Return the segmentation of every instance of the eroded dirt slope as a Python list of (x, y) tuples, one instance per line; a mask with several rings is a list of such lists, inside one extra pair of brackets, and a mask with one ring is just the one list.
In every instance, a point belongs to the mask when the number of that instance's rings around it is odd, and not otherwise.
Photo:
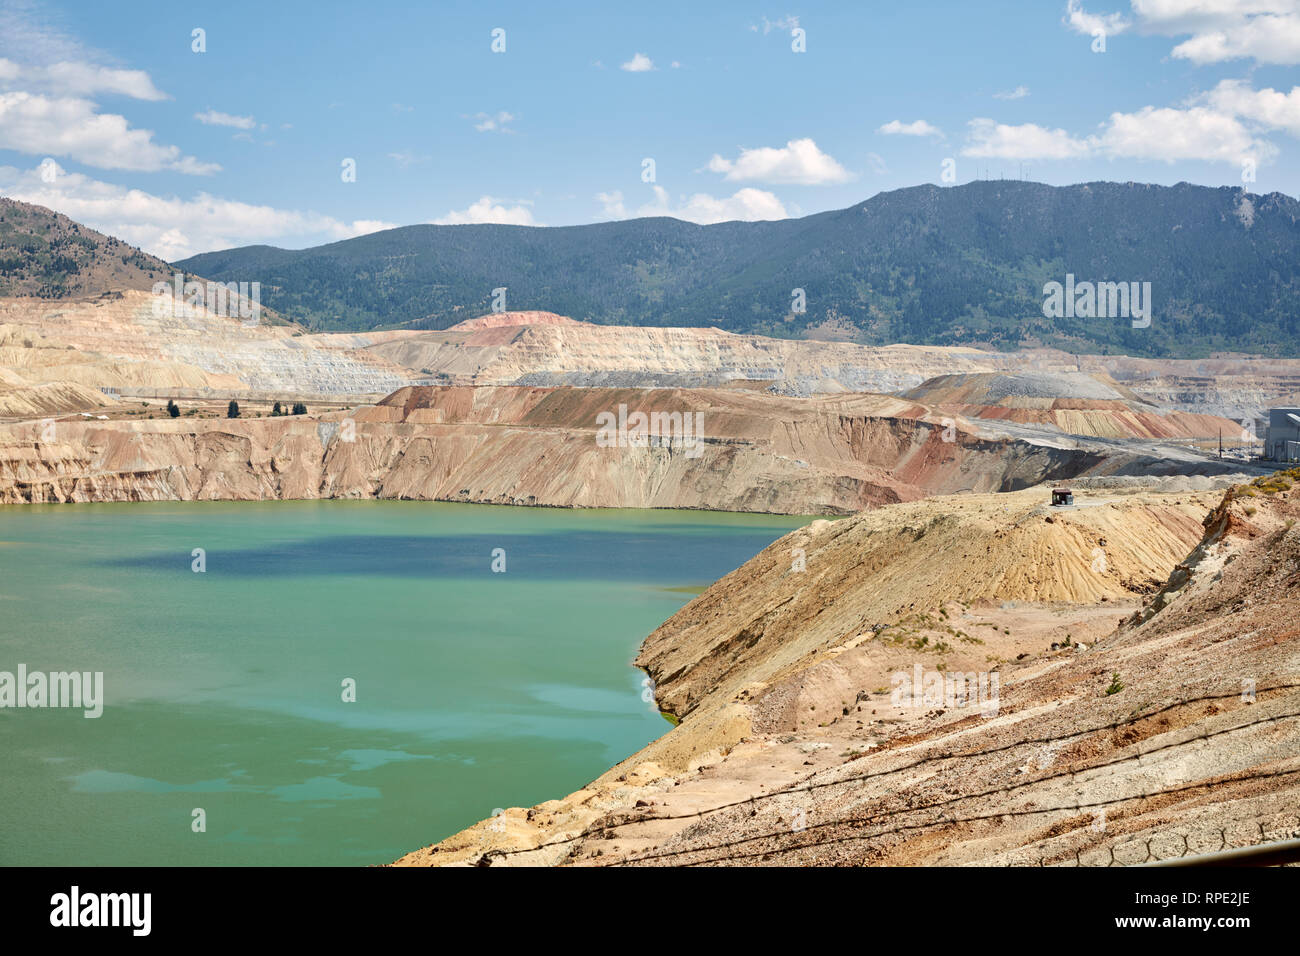
[[(1069, 389), (1047, 394), (1050, 402), (1003, 411), (1002, 416), (1097, 436), (1216, 436), (1220, 424), (1210, 418), (1219, 415), (1236, 423), (1256, 417), (1271, 404), (1286, 404), (1300, 390), (1300, 360), (1231, 355), (1204, 359), (1137, 359), (1124, 356), (1076, 355), (1053, 349), (1033, 349), (1012, 353), (901, 344), (873, 348), (844, 342), (777, 339), (729, 333), (715, 328), (650, 328), (588, 325), (545, 313), (505, 313), (472, 320), (445, 331), (368, 333), (339, 336), (334, 341), (368, 349), (439, 384), (711, 387), (734, 381), (763, 381), (778, 393), (795, 396), (852, 392), (893, 392), (917, 387), (938, 376), (968, 376), (973, 381), (1027, 373), (1081, 379), (1093, 377), (1109, 382), (1110, 394), (1092, 393), (1090, 399), (1127, 399), (1128, 405), (1099, 406), (1069, 401)], [(968, 393), (947, 399), (957, 404), (999, 406)], [(1150, 412), (1186, 412), (1188, 417), (1171, 422), (1152, 420)], [(920, 398), (929, 405), (939, 403), (936, 396)]]
[(1189, 439), (1223, 436), (1234, 442), (1242, 431), (1240, 423), (1217, 415), (1162, 409), (1101, 372), (1034, 372), (953, 374), (939, 376), (903, 393), (903, 397), (919, 401), (938, 411), (972, 418), (1051, 426), (1065, 433), (1107, 438)]
[[(0, 368), (13, 380), (12, 392), (47, 385), (77, 385), (96, 390), (111, 389), (123, 394), (167, 395), (238, 394), (245, 391), (278, 391), (284, 395), (315, 394), (381, 396), (416, 377), (365, 348), (354, 347), (349, 337), (309, 337), (265, 311), (257, 322), (195, 306), (173, 309), (170, 297), (156, 298), (147, 290), (125, 290), (52, 302), (34, 298), (0, 299)], [(94, 408), (74, 390), (57, 412)], [(0, 416), (18, 416), (26, 413), (18, 399), (0, 400)]]
[[(736, 390), (413, 387), (398, 390), (380, 404), (312, 417), (225, 420), (191, 419), (102, 422), (75, 417), (55, 422), (52, 432), (40, 421), (0, 427), (0, 503), (88, 501), (369, 497), (577, 507), (690, 508), (800, 514), (840, 514), (935, 494), (1015, 488), (1074, 475), (1160, 468), (1193, 473), (1223, 472), (1231, 466), (1199, 458), (1163, 459), (1157, 449), (1059, 444), (987, 436), (964, 422), (938, 419), (922, 405), (887, 396), (860, 395), (804, 400)], [(702, 439), (694, 446), (656, 439), (641, 447), (598, 442), (599, 415), (621, 410), (699, 415)]]
[[(1260, 843), (1300, 834), (1300, 628), (1300, 513), (1291, 486), (1300, 472), (1224, 494), (1129, 492), (1047, 518), (1003, 496), (966, 504), (966, 558), (941, 538), (944, 516), (911, 545), (943, 570), (909, 564), (893, 577), (888, 559), (870, 572), (875, 537), (922, 529), (909, 504), (879, 511), (898, 516), (891, 530), (847, 522), (793, 533), (690, 604), (647, 641), (642, 657), (659, 676), (661, 701), (686, 712), (681, 725), (582, 790), (531, 809), (516, 808), (399, 861), (404, 865), (1011, 864), (1131, 864)], [(926, 672), (995, 671), (1001, 686), (993, 709), (892, 695), (890, 678), (919, 664)], [(1071, 581), (1090, 573), (1100, 578), (1091, 604), (1008, 601), (1007, 596), (1081, 596)], [(791, 587), (785, 551), (805, 539), (810, 546), (806, 587)], [(714, 649), (742, 644), (758, 650), (769, 633), (786, 637), (723, 668)], [(1105, 535), (1107, 562), (1093, 569), (1087, 544), (1094, 535)], [(813, 577), (818, 558), (833, 562), (851, 581)], [(803, 602), (808, 628), (781, 613), (793, 601)], [(852, 637), (863, 623), (885, 624), (861, 642)], [(1161, 562), (1175, 569), (1159, 587), (1151, 583)], [(1046, 527), (1027, 539), (1026, 520)], [(977, 542), (988, 550), (983, 561), (970, 552)], [(1019, 551), (1021, 572), (1006, 573)]]

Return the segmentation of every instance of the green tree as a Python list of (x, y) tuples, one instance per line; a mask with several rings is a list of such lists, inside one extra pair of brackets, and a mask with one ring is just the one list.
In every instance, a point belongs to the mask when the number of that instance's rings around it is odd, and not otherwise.
[(277, 400), (274, 404), (272, 411), (272, 417), (278, 417), (283, 415), (281, 404)]
[(237, 401), (231, 400), (228, 406), (227, 417), (230, 419), (234, 419), (240, 417), (240, 410)]
[(168, 399), (167, 410), (170, 417), (175, 418), (179, 417), (181, 413), (179, 408), (174, 400)]

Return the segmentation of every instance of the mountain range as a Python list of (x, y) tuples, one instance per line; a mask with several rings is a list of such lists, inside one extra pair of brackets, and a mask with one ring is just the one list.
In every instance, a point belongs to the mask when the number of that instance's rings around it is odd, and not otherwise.
[[(147, 289), (176, 270), (216, 281), (260, 281), (263, 306), (315, 330), (440, 329), (499, 308), (546, 310), (605, 325), (715, 327), (732, 332), (881, 344), (973, 345), (1003, 350), (1044, 345), (1076, 352), (1193, 357), (1228, 351), (1300, 356), (1300, 201), (1277, 192), (1258, 196), (1233, 187), (1094, 183), (1063, 187), (999, 179), (946, 188), (924, 185), (880, 194), (852, 207), (796, 219), (697, 225), (666, 217), (559, 227), (413, 225), (297, 251), (259, 245), (197, 255), (171, 265), (45, 208), (0, 198), (0, 295), (57, 298), (121, 289)], [(1110, 316), (1056, 318), (1045, 313), (1046, 285), (1072, 282), (1150, 283), (1151, 325)]]
[[(505, 309), (545, 309), (599, 324), (716, 327), (735, 332), (840, 339), (863, 343), (972, 344), (1004, 349), (1033, 345), (1156, 356), (1236, 350), (1295, 355), (1300, 311), (1300, 202), (1279, 193), (1255, 195), (1238, 188), (1101, 182), (1062, 187), (1003, 179), (947, 188), (925, 185), (884, 193), (849, 208), (790, 220), (697, 225), (664, 217), (565, 227), (490, 225), (412, 225), (298, 251), (260, 245), (203, 254), (176, 263), (187, 271), (222, 281), (259, 280), (266, 304), (314, 328), (348, 330), (399, 327), (437, 329), (493, 309), (495, 290), (504, 288)], [(1079, 281), (1151, 282), (1154, 321), (1147, 329), (1116, 318), (1053, 319), (1044, 315), (1044, 284), (1065, 281), (1067, 274)], [(796, 310), (800, 289), (807, 309)]]

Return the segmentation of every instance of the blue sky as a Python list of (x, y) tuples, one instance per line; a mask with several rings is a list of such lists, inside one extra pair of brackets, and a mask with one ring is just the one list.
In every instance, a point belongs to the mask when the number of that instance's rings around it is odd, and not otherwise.
[[(796, 216), (850, 205), (886, 189), (999, 176), (1062, 184), (1099, 180), (1243, 185), (1243, 164), (1255, 164), (1250, 191), (1300, 193), (1300, 0), (1032, 0), (997, 2), (654, 3), (247, 2), (117, 2), (0, 0), (0, 194), (46, 205), (169, 259), (236, 245), (266, 243), (297, 248), (400, 224), (493, 221), (560, 226), (641, 215), (672, 215), (699, 222)], [(505, 52), (491, 50), (496, 27), (505, 30)], [(343, 162), (355, 160), (356, 181), (344, 182)], [(195, 28), (204, 30), (205, 52), (193, 51)], [(654, 160), (654, 182), (644, 180), (644, 160)]]

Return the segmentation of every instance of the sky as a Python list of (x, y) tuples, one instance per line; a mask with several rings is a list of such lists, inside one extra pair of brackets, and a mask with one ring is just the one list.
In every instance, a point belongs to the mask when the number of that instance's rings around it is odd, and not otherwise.
[(1252, 192), (1300, 194), (1300, 0), (862, 0), (778, 6), (755, 2), (529, 3), (293, 0), (154, 2), (150, 0), (0, 0), (0, 195), (44, 205), (168, 260), (251, 243), (301, 248), (407, 224), (492, 222), (554, 227), (662, 214), (700, 223), (794, 217), (849, 206), (884, 191), (926, 183), (951, 186), (982, 178), (1022, 178), (1059, 185), (1101, 180), (1241, 186)]

